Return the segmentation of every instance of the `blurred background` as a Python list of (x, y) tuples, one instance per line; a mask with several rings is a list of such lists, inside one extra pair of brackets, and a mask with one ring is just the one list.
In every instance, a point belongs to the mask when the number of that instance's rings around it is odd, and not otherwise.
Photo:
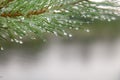
[(117, 19), (119, 20), (108, 22), (97, 21), (94, 23), (81, 26), (81, 29), (72, 31), (71, 34), (73, 34), (73, 37), (67, 38), (69, 37), (60, 37), (52, 35), (46, 35), (47, 41), (43, 43), (41, 40), (33, 40), (25, 41), (22, 45), (15, 43), (11, 43), (9, 42), (4, 45), (5, 50), (1, 51), (0, 52), (0, 80), (120, 80), (120, 23), (120, 19)]

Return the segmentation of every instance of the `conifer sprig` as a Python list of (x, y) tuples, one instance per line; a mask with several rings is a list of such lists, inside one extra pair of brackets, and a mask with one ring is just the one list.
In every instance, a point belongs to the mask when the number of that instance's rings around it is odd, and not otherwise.
[[(79, 29), (82, 24), (93, 22), (95, 20), (106, 20), (108, 21), (115, 20), (117, 15), (118, 16), (119, 16), (120, 10), (115, 8), (119, 8), (120, 6), (114, 2), (108, 1), (98, 3), (87, 0), (1, 0), (0, 3), (0, 41), (3, 40), (9, 40), (13, 42), (14, 41), (18, 43), (22, 43), (21, 40), (24, 36), (36, 34), (33, 36), (41, 36), (45, 33), (52, 33), (56, 35), (65, 35), (70, 37), (72, 36), (71, 34), (67, 34), (66, 29)], [(34, 37), (29, 36), (32, 38)]]

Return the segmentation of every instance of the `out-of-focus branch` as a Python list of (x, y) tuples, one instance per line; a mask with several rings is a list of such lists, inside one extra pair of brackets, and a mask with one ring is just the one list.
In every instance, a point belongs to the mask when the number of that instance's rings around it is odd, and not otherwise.
[(4, 0), (0, 2), (0, 9), (7, 6), (8, 3), (13, 1), (15, 0)]

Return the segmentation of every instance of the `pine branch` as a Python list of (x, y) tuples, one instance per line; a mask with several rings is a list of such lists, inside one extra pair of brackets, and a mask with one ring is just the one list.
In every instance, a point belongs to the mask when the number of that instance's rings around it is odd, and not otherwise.
[(118, 17), (120, 12), (120, 11), (118, 8), (120, 5), (113, 2), (107, 1), (99, 3), (93, 2), (86, 0), (4, 0), (0, 1), (0, 40), (9, 40), (14, 41), (18, 43), (21, 43), (22, 36), (23, 37), (30, 35), (31, 39), (32, 38), (36, 36), (40, 37), (45, 33), (52, 33), (56, 35), (65, 35), (71, 37), (71, 34), (67, 34), (66, 29), (78, 29), (82, 26), (79, 26), (83, 24), (92, 22), (96, 20), (109, 20), (107, 21), (115, 20), (117, 15)]

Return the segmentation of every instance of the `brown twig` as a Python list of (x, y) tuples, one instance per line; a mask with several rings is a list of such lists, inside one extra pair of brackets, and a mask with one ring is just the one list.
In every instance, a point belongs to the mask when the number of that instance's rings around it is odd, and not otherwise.
[(10, 13), (2, 13), (0, 16), (5, 17), (13, 17), (22, 16), (22, 14), (18, 12), (13, 13), (9, 12)]
[[(25, 16), (25, 15), (17, 11), (18, 12), (11, 13), (13, 12), (4, 13), (0, 14), (0, 16), (5, 17), (12, 17), (10, 18), (21, 16)], [(28, 17), (32, 15), (38, 15), (44, 13), (48, 10), (48, 8), (44, 8), (44, 9), (37, 10), (29, 11), (26, 16)]]
[(38, 15), (44, 13), (48, 10), (48, 7), (38, 10), (36, 10), (28, 12), (27, 16), (30, 17), (28, 16), (34, 15)]

